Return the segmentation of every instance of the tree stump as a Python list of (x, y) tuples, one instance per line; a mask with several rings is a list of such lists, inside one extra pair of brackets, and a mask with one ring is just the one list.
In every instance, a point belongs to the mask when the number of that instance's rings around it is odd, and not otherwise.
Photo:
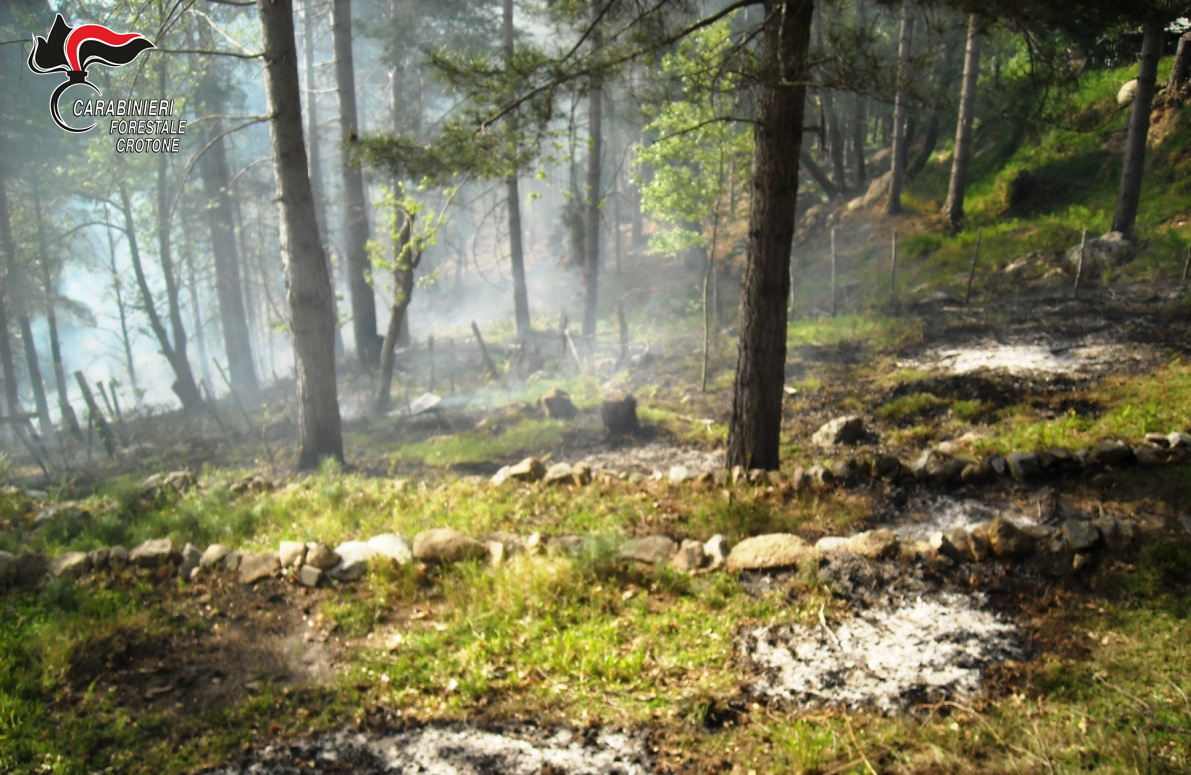
[(636, 411), (637, 403), (635, 397), (628, 394), (620, 393), (612, 396), (605, 400), (601, 407), (601, 415), (605, 426), (609, 434), (613, 436), (629, 435), (641, 431)]

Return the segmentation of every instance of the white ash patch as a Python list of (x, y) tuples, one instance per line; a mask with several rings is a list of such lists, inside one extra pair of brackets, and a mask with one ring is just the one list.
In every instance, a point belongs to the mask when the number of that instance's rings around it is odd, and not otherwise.
[(426, 726), (388, 734), (341, 731), (298, 742), (272, 744), (250, 756), (249, 762), (209, 771), (209, 775), (298, 775), (312, 772), (381, 775), (415, 773), (430, 775), (535, 775), (546, 772), (562, 775), (644, 775), (652, 771), (644, 741), (640, 735), (614, 731), (561, 729), (550, 731), (528, 726), (489, 731), (470, 725), (458, 723)]
[(1020, 528), (1036, 522), (1025, 514), (984, 502), (970, 499), (961, 499), (945, 496), (929, 496), (909, 503), (902, 511), (897, 524), (888, 526), (901, 541), (928, 541), (934, 536), (956, 527), (970, 531), (976, 525), (990, 521), (1000, 515)]
[(979, 691), (982, 667), (1023, 655), (1015, 627), (982, 607), (981, 598), (959, 593), (936, 592), (890, 607), (873, 607), (827, 628), (819, 626), (784, 625), (761, 627), (745, 634), (741, 644), (745, 654), (761, 675), (750, 689), (756, 694), (803, 707), (843, 706), (853, 708), (868, 706), (888, 714), (909, 709), (921, 703), (969, 697)]
[(684, 466), (692, 476), (724, 469), (726, 458), (724, 450), (710, 450), (652, 442), (639, 446), (623, 446), (590, 455), (577, 462), (585, 463), (597, 470), (601, 469), (629, 473), (651, 474), (658, 472), (665, 474), (674, 466)]
[(938, 370), (957, 375), (983, 370), (1003, 370), (1016, 375), (1041, 374), (1068, 374), (1075, 375), (1093, 372), (1117, 365), (1128, 358), (1128, 350), (1120, 345), (1097, 344), (1081, 344), (1059, 345), (1053, 344), (983, 342), (972, 346), (961, 348), (942, 348), (926, 352), (921, 359), (900, 364), (908, 367)]

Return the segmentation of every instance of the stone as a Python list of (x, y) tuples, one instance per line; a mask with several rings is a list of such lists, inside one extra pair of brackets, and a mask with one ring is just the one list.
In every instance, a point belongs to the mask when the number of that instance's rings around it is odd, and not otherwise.
[(500, 468), (492, 477), (490, 481), (494, 486), (499, 486), (510, 480), (510, 476), (511, 466), (505, 465)]
[(727, 557), (726, 565), (729, 570), (755, 570), (790, 567), (798, 565), (801, 561), (818, 559), (818, 552), (798, 535), (784, 533), (761, 535), (746, 539), (735, 545)]
[(940, 554), (956, 562), (965, 562), (972, 556), (968, 533), (963, 527), (954, 527), (933, 537), (931, 541), (932, 548)]
[(89, 520), (93, 517), (90, 512), (73, 502), (58, 503), (41, 508), (34, 519), (34, 526), (40, 526), (55, 521), (80, 521)]
[(308, 588), (316, 588), (321, 581), (324, 571), (319, 568), (309, 564), (303, 564), (299, 570), (298, 575), (298, 579), (299, 583)]
[(590, 465), (586, 463), (580, 462), (572, 466), (572, 476), (574, 483), (581, 486), (590, 485), (594, 478), (594, 472)]
[(110, 557), (111, 553), (109, 548), (101, 547), (90, 552), (89, 555), (91, 562), (91, 566), (94, 570), (98, 571), (107, 570), (110, 566)]
[(701, 569), (707, 560), (702, 543), (692, 539), (684, 539), (681, 543), (678, 550), (671, 559), (671, 563), (677, 570), (689, 573)]
[(22, 552), (16, 556), (15, 584), (24, 587), (34, 586), (42, 582), (50, 571), (49, 560), (44, 556), (36, 553)]
[(241, 584), (252, 585), (270, 576), (281, 569), (280, 561), (277, 552), (267, 551), (258, 553), (246, 553), (242, 555), (239, 570), (239, 580)]
[(688, 468), (683, 465), (675, 465), (670, 467), (668, 474), (668, 478), (670, 482), (678, 484), (684, 483), (691, 479), (691, 474)]
[(1034, 548), (1034, 539), (1008, 519), (998, 516), (988, 524), (987, 533), (988, 540), (992, 553), (999, 558), (1013, 559), (1023, 557), (1032, 552)]
[(988, 523), (982, 523), (969, 530), (968, 540), (971, 561), (982, 562), (988, 558), (992, 552), (988, 532)]
[(486, 544), (497, 542), (502, 545), (504, 554), (508, 558), (527, 551), (526, 546), (527, 540), (516, 534), (505, 531), (494, 531), (483, 537), (482, 541)]
[(0, 589), (14, 582), (15, 581), (17, 570), (16, 556), (6, 551), (0, 550)]
[(1009, 473), (1016, 481), (1024, 483), (1041, 471), (1038, 456), (1033, 453), (1014, 452), (1006, 458), (1006, 463)]
[(830, 446), (857, 443), (865, 436), (865, 429), (863, 417), (853, 415), (834, 418), (820, 426), (812, 436), (812, 443), (821, 446)]
[(1173, 431), (1167, 437), (1169, 446), (1173, 449), (1176, 448), (1191, 448), (1191, 435), (1186, 434), (1178, 431)]
[(1163, 465), (1168, 461), (1169, 455), (1166, 447), (1152, 444), (1144, 444), (1133, 447), (1133, 454), (1136, 461), (1139, 465), (1152, 466)]
[(816, 541), (814, 548), (821, 554), (828, 554), (843, 551), (849, 551), (849, 537), (843, 536), (824, 536)]
[(869, 473), (872, 478), (888, 481), (892, 481), (900, 476), (902, 465), (899, 459), (893, 455), (885, 454), (877, 454), (871, 460), (869, 464)]
[(506, 561), (507, 553), (504, 543), (497, 541), (484, 541), (483, 543), (487, 550), (489, 564), (494, 567), (502, 565)]
[(223, 569), (230, 573), (235, 573), (239, 568), (241, 563), (242, 557), (241, 553), (237, 551), (232, 551), (222, 560)]
[(412, 556), (424, 562), (441, 563), (456, 562), (468, 559), (484, 559), (488, 554), (487, 546), (452, 528), (435, 528), (418, 533), (413, 542)]
[(568, 554), (573, 556), (582, 553), (587, 544), (587, 540), (583, 536), (573, 535), (554, 537), (549, 538), (546, 543), (546, 553), (549, 555)]
[(367, 541), (367, 545), (375, 557), (382, 557), (397, 565), (402, 565), (413, 560), (412, 545), (406, 537), (400, 534), (392, 533), (385, 533), (372, 537)]
[(1004, 476), (1011, 473), (1006, 459), (998, 455), (989, 455), (984, 458), (992, 472), (999, 476)]
[(518, 463), (509, 467), (508, 474), (508, 478), (519, 481), (534, 482), (541, 480), (546, 472), (546, 467), (538, 458), (530, 456), (524, 459)]
[(667, 561), (677, 548), (675, 542), (667, 536), (659, 535), (652, 535), (641, 538), (627, 540), (621, 546), (618, 553), (619, 557), (648, 564), (659, 564)]
[(811, 466), (805, 473), (804, 479), (814, 485), (828, 485), (833, 483), (837, 480), (835, 476), (828, 468), (818, 463)]
[(1171, 446), (1170, 439), (1167, 434), (1155, 432), (1150, 432), (1145, 434), (1144, 441), (1150, 444), (1155, 445), (1161, 448), (1167, 448)]
[(577, 415), (578, 411), (567, 392), (555, 387), (540, 398), (539, 403), (546, 417), (554, 419), (572, 419)]
[(328, 576), (337, 580), (346, 582), (357, 581), (365, 575), (369, 563), (375, 552), (365, 541), (352, 540), (341, 543), (332, 553), (339, 558), (339, 562), (326, 572)]
[(1094, 547), (1101, 539), (1100, 530), (1090, 521), (1079, 519), (1067, 519), (1061, 526), (1062, 535), (1068, 547), (1074, 552), (1084, 552)]
[(748, 471), (741, 465), (737, 465), (732, 467), (729, 473), (732, 484), (737, 485), (746, 484), (748, 480)]
[(1099, 530), (1107, 547), (1113, 551), (1121, 551), (1128, 548), (1132, 543), (1135, 537), (1135, 529), (1133, 523), (1128, 520), (1109, 515), (1101, 515), (1092, 520), (1093, 525)]
[[(1120, 232), (1109, 232), (1097, 238), (1088, 238), (1084, 252), (1084, 278), (1093, 277), (1105, 268), (1122, 266), (1135, 257), (1138, 248)], [(1077, 271), (1080, 259), (1081, 245), (1077, 242), (1068, 249), (1065, 255), (1065, 260), (1070, 271)]]
[(112, 569), (118, 571), (129, 565), (130, 561), (130, 552), (123, 546), (118, 545), (111, 548), (109, 554), (109, 563)]
[(536, 555), (540, 554), (544, 551), (543, 538), (540, 532), (536, 531), (528, 536), (525, 541), (525, 551), (530, 555)]
[(308, 542), (305, 559), (305, 564), (316, 568), (325, 572), (330, 570), (340, 563), (341, 558), (337, 553), (322, 542)]
[(970, 462), (953, 456), (940, 450), (931, 448), (923, 451), (917, 459), (910, 465), (910, 470), (917, 479), (923, 479), (942, 485), (953, 483), (959, 479), (964, 469)]
[(129, 557), (130, 564), (140, 568), (155, 568), (170, 563), (174, 560), (174, 553), (172, 541), (168, 538), (151, 539), (144, 542), (130, 552)]
[(721, 487), (727, 486), (730, 482), (730, 472), (723, 469), (718, 469), (712, 472), (712, 482), (714, 486)]
[(221, 544), (212, 544), (200, 555), (199, 567), (203, 569), (211, 569), (222, 565), (224, 561), (232, 552), (230, 548)]
[(278, 555), (281, 568), (299, 567), (304, 564), (307, 552), (307, 546), (305, 542), (289, 541), (281, 541), (279, 547)]
[(1092, 464), (1104, 466), (1119, 466), (1132, 462), (1134, 455), (1132, 447), (1123, 441), (1117, 440), (1106, 440), (1099, 443), (1091, 453), (1090, 460)]
[(554, 485), (571, 484), (573, 481), (573, 471), (572, 466), (564, 462), (552, 464), (546, 471), (543, 478), (544, 483), (548, 485)]
[(190, 579), (192, 571), (198, 569), (202, 554), (194, 545), (188, 542), (185, 545), (181, 554), (181, 559), (178, 572), (180, 577), (184, 579)]
[(640, 431), (640, 426), (637, 414), (637, 402), (634, 396), (624, 393), (617, 393), (604, 400), (601, 406), (601, 417), (605, 427), (610, 436), (620, 436), (633, 434)]
[(49, 562), (49, 572), (55, 578), (60, 578), (68, 580), (75, 580), (82, 577), (90, 568), (90, 559), (87, 553), (78, 551), (71, 551), (56, 556)]
[(965, 466), (961, 472), (960, 479), (964, 484), (979, 484), (984, 482), (990, 477), (992, 472), (986, 461), (982, 461), (978, 463), (970, 463)]
[(1090, 564), (1092, 558), (1090, 554), (1082, 552), (1074, 554), (1072, 561), (1072, 570), (1077, 572)]
[(1124, 83), (1118, 91), (1116, 98), (1118, 106), (1125, 106), (1131, 104), (1136, 94), (1138, 87), (1138, 79), (1134, 78)]
[(703, 544), (703, 550), (707, 560), (707, 565), (709, 568), (716, 569), (723, 566), (727, 558), (729, 548), (725, 537), (720, 534), (716, 534)]
[(898, 540), (895, 534), (890, 530), (883, 528), (861, 532), (852, 536), (848, 540), (847, 551), (871, 560), (882, 559), (896, 553)]

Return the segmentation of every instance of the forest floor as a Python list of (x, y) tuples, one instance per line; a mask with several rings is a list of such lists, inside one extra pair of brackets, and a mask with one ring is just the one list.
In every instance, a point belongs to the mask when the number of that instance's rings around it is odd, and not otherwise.
[[(794, 471), (859, 452), (891, 454), (908, 463), (930, 446), (968, 458), (1055, 447), (1088, 448), (1105, 439), (1191, 431), (1191, 312), (1179, 288), (1137, 284), (1070, 290), (1038, 283), (1026, 294), (968, 305), (946, 298), (794, 322), (790, 327), (782, 474), (758, 485), (669, 480), (671, 466), (684, 466), (691, 476), (721, 469), (732, 385), (728, 331), (712, 351), (709, 390), (699, 391), (699, 348), (682, 295), (661, 296), (635, 320), (625, 359), (614, 340), (576, 360), (552, 332), (528, 347), (491, 337), (500, 379), (483, 376), (478, 352), (460, 342), (435, 364), (434, 411), (403, 411), (432, 386), (427, 352), (405, 352), (396, 409), (379, 419), (366, 413), (369, 383), (357, 373), (344, 376), (348, 466), (294, 475), (294, 412), (280, 397), (258, 413), (221, 401), (215, 415), (129, 418), (118, 429), (127, 443), (113, 459), (80, 447), (46, 477), (27, 461), (13, 460), (0, 518), (0, 550), (58, 553), (160, 538), (258, 551), (288, 540), (340, 541), (449, 525), (477, 538), (493, 531), (592, 538), (578, 554), (519, 555), (502, 565), (373, 565), (363, 581), (307, 589), (288, 574), (245, 587), (231, 574), (179, 581), (170, 570), (109, 572), (0, 593), (0, 772), (261, 773), (834, 773), (1185, 772), (1191, 767), (1191, 647), (1187, 635), (1191, 543), (1185, 529), (1191, 465), (1183, 463), (943, 487), (917, 482), (793, 488)], [(1143, 527), (1147, 539), (1071, 572), (1034, 561), (920, 564), (906, 559), (870, 562), (835, 559), (775, 572), (682, 572), (618, 560), (616, 546), (632, 537), (663, 533), (677, 541), (792, 531), (810, 540), (888, 526), (905, 542), (1003, 515), (1020, 524), (1044, 523), (1055, 514), (1114, 515)], [(491, 484), (492, 474), (528, 455), (616, 472), (589, 485)], [(601, 400), (616, 390), (635, 394), (644, 428), (635, 438), (609, 439), (598, 414)], [(823, 421), (859, 414), (869, 432), (856, 448), (817, 447), (810, 438)], [(146, 500), (140, 479), (181, 468), (199, 474), (196, 489)], [(553, 387), (567, 390), (580, 411), (572, 420), (546, 418), (535, 400)]]

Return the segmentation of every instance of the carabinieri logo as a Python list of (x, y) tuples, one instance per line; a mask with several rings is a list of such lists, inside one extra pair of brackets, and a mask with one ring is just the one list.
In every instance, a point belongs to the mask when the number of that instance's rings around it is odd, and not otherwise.
[(39, 74), (59, 72), (67, 74), (67, 79), (54, 90), (50, 100), (50, 107), (53, 119), (58, 126), (67, 132), (82, 133), (94, 128), (95, 124), (83, 129), (73, 128), (63, 122), (59, 113), (58, 101), (64, 91), (72, 85), (85, 84), (102, 96), (101, 90), (87, 79), (87, 67), (96, 62), (113, 67), (119, 67), (130, 63), (145, 50), (156, 47), (139, 33), (116, 33), (102, 25), (90, 24), (72, 29), (58, 13), (47, 39), (35, 36), (33, 49), (28, 58), (28, 69)]

